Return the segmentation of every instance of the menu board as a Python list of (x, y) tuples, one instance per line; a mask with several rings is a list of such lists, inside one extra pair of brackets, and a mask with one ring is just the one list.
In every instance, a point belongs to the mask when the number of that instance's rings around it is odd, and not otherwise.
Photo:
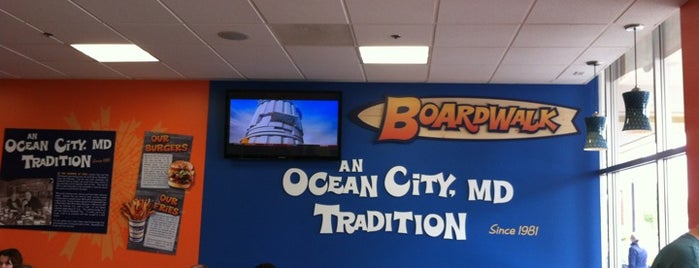
[(195, 171), (190, 159), (193, 136), (164, 133), (146, 132), (142, 152), (141, 164), (135, 198), (123, 205), (122, 212), (129, 222), (129, 249), (168, 254), (175, 254), (176, 252), (181, 216), (183, 208), (185, 192), (191, 187), (195, 177)]

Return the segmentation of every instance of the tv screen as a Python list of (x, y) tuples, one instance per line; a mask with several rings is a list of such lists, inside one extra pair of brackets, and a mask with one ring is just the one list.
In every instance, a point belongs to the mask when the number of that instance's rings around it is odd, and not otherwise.
[(319, 159), (340, 160), (341, 92), (337, 91), (281, 91), (259, 90), (228, 90), (226, 99), (227, 115), (224, 156), (228, 158), (266, 158), (289, 159)]

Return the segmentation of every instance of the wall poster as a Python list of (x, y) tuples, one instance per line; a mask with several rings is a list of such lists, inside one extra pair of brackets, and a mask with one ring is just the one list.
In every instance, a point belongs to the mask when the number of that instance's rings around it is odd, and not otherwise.
[(116, 132), (110, 131), (58, 130), (22, 129), (7, 128), (4, 135), (2, 161), (0, 169), (0, 227), (41, 230), (99, 233), (107, 233), (107, 228)]
[(151, 132), (146, 132), (145, 136), (137, 188), (135, 199), (123, 204), (121, 211), (129, 225), (129, 249), (168, 254), (175, 254), (176, 252), (179, 229), (184, 200), (184, 192), (189, 189), (194, 181), (194, 167), (190, 161), (193, 136)]

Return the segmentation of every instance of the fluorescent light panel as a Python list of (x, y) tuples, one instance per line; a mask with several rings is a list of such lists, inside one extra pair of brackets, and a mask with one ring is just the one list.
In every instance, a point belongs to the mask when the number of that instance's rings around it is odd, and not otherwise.
[(425, 46), (360, 46), (359, 49), (362, 60), (364, 64), (427, 64), (429, 47)]
[(71, 46), (88, 56), (100, 62), (157, 62), (157, 59), (147, 52), (134, 44), (72, 44)]

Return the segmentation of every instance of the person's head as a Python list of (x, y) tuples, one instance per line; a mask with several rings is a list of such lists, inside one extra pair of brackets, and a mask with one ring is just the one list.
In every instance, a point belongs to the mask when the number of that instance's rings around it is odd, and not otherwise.
[(256, 268), (276, 268), (276, 266), (271, 263), (261, 263), (256, 266)]
[(631, 234), (630, 237), (630, 241), (633, 243), (635, 243), (639, 241), (639, 240), (636, 234)]
[(25, 193), (25, 197), (26, 199), (30, 199), (32, 197), (32, 193), (30, 191), (26, 191)]
[(21, 268), (23, 264), (23, 260), (20, 251), (14, 248), (11, 248), (0, 251), (0, 268)]
[(18, 198), (18, 194), (17, 192), (13, 192), (11, 196), (11, 197), (13, 200), (17, 200)]

